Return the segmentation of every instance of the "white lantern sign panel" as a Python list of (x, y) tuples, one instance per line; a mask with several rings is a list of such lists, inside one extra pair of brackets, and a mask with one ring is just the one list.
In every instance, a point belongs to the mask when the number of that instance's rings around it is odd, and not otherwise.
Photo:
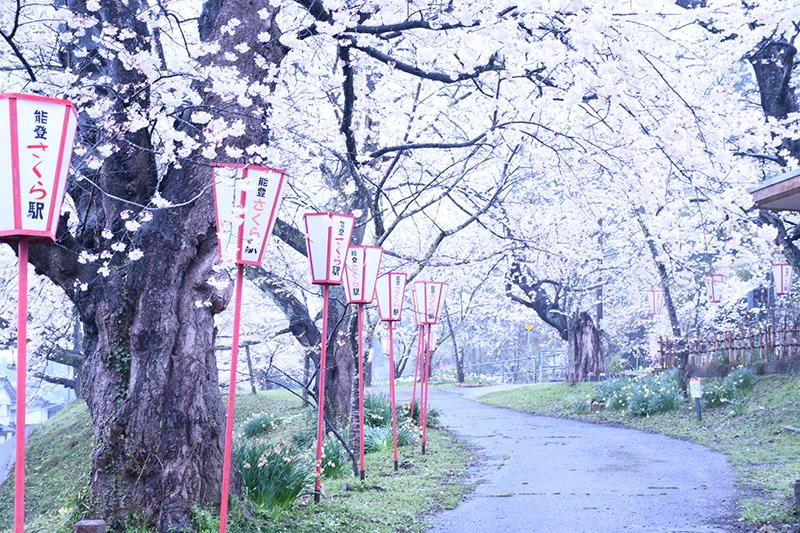
[(793, 276), (793, 268), (788, 264), (773, 264), (772, 269), (773, 278), (775, 289), (775, 293), (779, 295), (785, 295), (791, 293), (791, 288)]
[(341, 284), (347, 252), (352, 235), (355, 219), (352, 215), (333, 213), (308, 213), (304, 215), (307, 238), (307, 249), (311, 264), (312, 284)]
[(416, 284), (413, 285), (411, 290), (412, 298), (412, 306), (414, 325), (419, 326), (423, 324), (421, 320), (422, 312), (419, 306), (419, 302), (417, 298)]
[(55, 235), (65, 191), (70, 160), (78, 122), (77, 111), (70, 101), (20, 94), (2, 94), (0, 98), (0, 160), (4, 161), (0, 168), (0, 186), (5, 187), (0, 196), (0, 241), (16, 241), (15, 236), (28, 236), (31, 242), (55, 242)]
[(380, 336), (381, 347), (383, 355), (388, 357), (390, 354), (390, 340), (388, 334), (385, 334)]
[(722, 301), (722, 295), (723, 285), (725, 278), (722, 274), (705, 275), (705, 283), (707, 292), (710, 302), (714, 303), (718, 303)]
[(438, 346), (439, 336), (438, 330), (432, 328), (430, 332), (430, 350), (431, 352), (435, 352)]
[(648, 290), (648, 298), (650, 306), (650, 311), (652, 315), (658, 315), (662, 313), (664, 302), (664, 295), (663, 291), (659, 290)]
[(260, 265), (270, 236), (273, 230), (282, 198), (285, 175), (283, 171), (252, 165), (239, 165), (215, 164), (212, 168), (214, 186), (218, 239), (221, 258), (234, 257), (237, 264)]
[(439, 313), (447, 293), (447, 284), (442, 282), (419, 281), (414, 283), (417, 291), (418, 304), (420, 313), (420, 319), (422, 324), (434, 324), (438, 322)]
[(352, 246), (348, 248), (345, 264), (344, 286), (346, 295), (349, 303), (358, 303), (365, 304), (373, 302), (376, 282), (383, 251), (381, 247), (369, 246)]
[(402, 318), (402, 309), (407, 275), (404, 273), (393, 273), (395, 272), (382, 275), (377, 279), (375, 292), (377, 297), (380, 317), (382, 321), (400, 321)]

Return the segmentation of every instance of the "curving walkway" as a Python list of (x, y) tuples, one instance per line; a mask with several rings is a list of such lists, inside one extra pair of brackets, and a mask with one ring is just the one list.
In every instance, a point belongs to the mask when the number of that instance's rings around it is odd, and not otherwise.
[(724, 456), (697, 445), (664, 436), (631, 430), (530, 415), (484, 405), (469, 399), (498, 388), (431, 390), (430, 402), (442, 411), (443, 425), (476, 446), (482, 460), (475, 473), (476, 490), (455, 509), (435, 515), (430, 533), (515, 533), (519, 532), (582, 533), (648, 532), (673, 533), (695, 532), (714, 533), (734, 531), (737, 517), (734, 475)]

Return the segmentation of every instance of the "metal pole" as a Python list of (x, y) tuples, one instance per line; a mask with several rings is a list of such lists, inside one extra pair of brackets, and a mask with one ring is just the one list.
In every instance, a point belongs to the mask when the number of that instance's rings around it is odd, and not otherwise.
[(426, 437), (427, 415), (428, 396), (430, 375), (431, 359), (430, 351), (431, 335), (431, 325), (428, 323), (427, 328), (426, 357), (426, 370), (424, 375), (426, 382), (424, 404), (422, 407), (421, 419), (423, 420), (422, 425), (422, 454), (425, 454), (426, 446)]
[(365, 454), (364, 431), (364, 392), (363, 369), (363, 304), (358, 304), (358, 368), (359, 390), (359, 415), (360, 437), (360, 478), (363, 482), (365, 478)]
[(390, 394), (392, 406), (393, 430), (394, 462), (394, 470), (397, 471), (399, 467), (398, 462), (397, 433), (397, 424), (395, 390), (395, 374), (393, 354), (393, 321), (388, 321), (389, 339), (389, 350), (390, 374), (389, 378), (390, 382)]
[(20, 237), (18, 249), (19, 276), (18, 283), (18, 342), (17, 365), (17, 382), (16, 445), (15, 468), (15, 533), (24, 533), (25, 452), (26, 432), (26, 371), (27, 359), (26, 355), (27, 345), (27, 288), (28, 242), (27, 237)]
[(542, 354), (541, 349), (538, 354), (538, 362), (537, 383), (541, 383), (542, 377)]
[(531, 331), (526, 328), (527, 334), (527, 342), (526, 355), (527, 359), (526, 364), (525, 383), (528, 383), (528, 380), (530, 372), (531, 355), (530, 350), (530, 335)]
[[(410, 409), (410, 417), (413, 422), (414, 403), (415, 401), (416, 385), (418, 377), (418, 373), (420, 370), (420, 362), (422, 350), (423, 338), (423, 330), (422, 326), (420, 326), (418, 338), (417, 355), (415, 367), (415, 373), (412, 391), (412, 397)], [(422, 393), (422, 387), (421, 389), (421, 395)]]
[(237, 264), (237, 270), (235, 292), (235, 299), (231, 364), (229, 393), (227, 409), (226, 433), (224, 457), (220, 525), (220, 533), (225, 533), (227, 520), (231, 462), (232, 448), (232, 440), (236, 382), (236, 374), (238, 358), (240, 322), (244, 264)]
[(324, 433), (324, 405), (325, 393), (326, 359), (327, 327), (329, 302), (329, 284), (323, 285), (323, 315), (321, 348), (320, 359), (318, 370), (319, 381), (318, 400), (318, 419), (316, 467), (317, 476), (316, 477), (314, 499), (315, 503), (319, 503), (321, 495), (321, 481), (322, 469), (321, 465), (322, 451), (322, 445)]

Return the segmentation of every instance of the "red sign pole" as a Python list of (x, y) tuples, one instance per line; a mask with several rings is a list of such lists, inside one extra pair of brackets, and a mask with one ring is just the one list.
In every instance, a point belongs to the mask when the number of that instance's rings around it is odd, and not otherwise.
[(318, 369), (319, 379), (318, 404), (318, 422), (316, 466), (317, 474), (315, 484), (315, 490), (314, 499), (315, 503), (319, 503), (321, 495), (321, 482), (322, 468), (321, 464), (322, 456), (324, 429), (325, 382), (326, 372), (326, 353), (329, 298), (329, 294), (330, 286), (326, 284), (323, 287), (323, 305), (322, 334), (320, 360)]
[(425, 454), (426, 446), (427, 407), (428, 403), (428, 397), (430, 373), (431, 361), (430, 347), (431, 333), (431, 325), (427, 324), (427, 340), (425, 349), (426, 351), (425, 363), (426, 367), (423, 377), (425, 383), (424, 392), (424, 401), (421, 408), (421, 416), (420, 416), (422, 428), (422, 454)]
[(398, 471), (398, 458), (397, 435), (396, 397), (395, 394), (395, 372), (393, 354), (393, 321), (388, 321), (389, 341), (389, 359), (390, 365), (389, 374), (390, 394), (392, 406), (393, 430), (394, 462), (394, 470)]
[(363, 310), (364, 304), (357, 304), (358, 314), (358, 369), (359, 391), (359, 416), (360, 438), (360, 478), (363, 482), (365, 478), (365, 454), (364, 431), (364, 381), (363, 364), (364, 360), (363, 355)]
[[(417, 354), (415, 368), (415, 373), (413, 386), (412, 391), (412, 399), (410, 409), (410, 417), (413, 421), (414, 405), (415, 401), (416, 385), (420, 368), (420, 362), (422, 350), (423, 338), (423, 330), (422, 326), (420, 326), (418, 338), (417, 349)], [(422, 387), (421, 389), (421, 395), (422, 393)]]
[(25, 477), (26, 407), (27, 326), (28, 244), (27, 237), (21, 236), (19, 240), (18, 252), (19, 258), (18, 301), (18, 337), (17, 372), (17, 398), (16, 429), (15, 484), (15, 533), (24, 533), (24, 499)]
[(227, 408), (226, 435), (223, 474), (220, 529), (220, 533), (225, 533), (226, 528), (229, 492), (232, 448), (232, 440), (234, 413), (236, 381), (236, 375), (238, 356), (243, 278), (244, 265), (240, 263), (237, 266), (233, 331), (233, 340), (228, 403)]

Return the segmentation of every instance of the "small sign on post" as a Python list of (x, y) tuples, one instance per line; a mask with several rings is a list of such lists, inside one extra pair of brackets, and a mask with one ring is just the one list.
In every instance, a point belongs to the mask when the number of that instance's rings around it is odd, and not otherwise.
[(698, 420), (702, 420), (700, 401), (702, 397), (702, 388), (700, 378), (694, 377), (696, 378), (690, 378), (689, 383), (689, 389), (691, 397), (694, 399), (696, 408), (697, 418)]

